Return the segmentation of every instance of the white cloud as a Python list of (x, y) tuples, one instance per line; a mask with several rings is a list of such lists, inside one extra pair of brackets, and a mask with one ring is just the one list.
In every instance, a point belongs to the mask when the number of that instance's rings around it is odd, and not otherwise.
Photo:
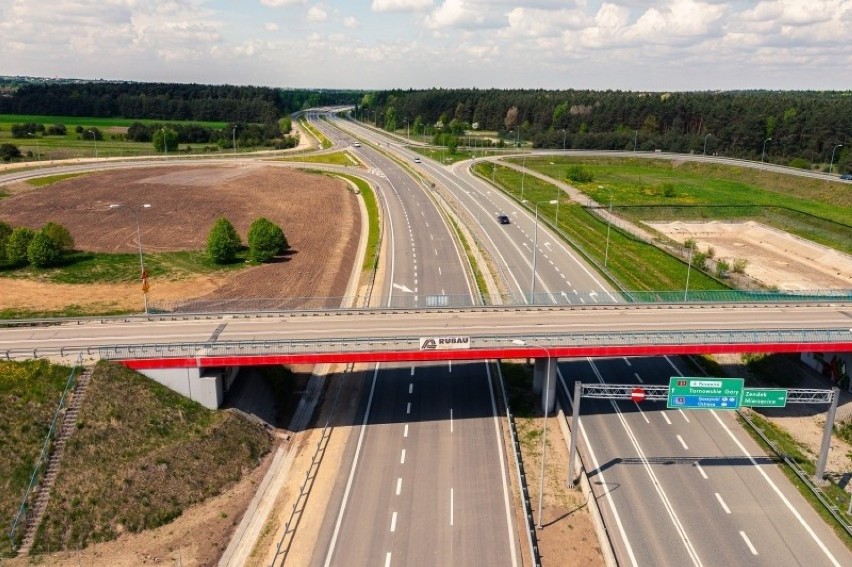
[(433, 4), (433, 0), (373, 0), (371, 6), (371, 10), (375, 12), (416, 12), (431, 8)]
[(273, 22), (266, 22), (264, 26), (264, 30), (272, 32), (280, 30), (279, 25)]
[(295, 5), (305, 4), (307, 0), (260, 0), (261, 4), (270, 7), (294, 6)]
[(353, 16), (346, 16), (343, 21), (343, 25), (347, 28), (357, 28), (361, 26), (357, 18)]
[(325, 8), (315, 5), (310, 8), (307, 13), (307, 20), (313, 22), (319, 22), (324, 21), (328, 18), (328, 13)]

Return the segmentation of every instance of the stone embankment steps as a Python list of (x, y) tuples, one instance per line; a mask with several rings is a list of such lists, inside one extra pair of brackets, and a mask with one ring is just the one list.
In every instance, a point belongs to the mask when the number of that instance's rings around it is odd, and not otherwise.
[(22, 545), (18, 551), (19, 555), (28, 555), (34, 541), (36, 533), (48, 504), (54, 483), (59, 471), (61, 461), (67, 441), (76, 429), (77, 420), (81, 403), (91, 379), (92, 368), (84, 368), (77, 380), (57, 434), (42, 480), (39, 484), (34, 502), (27, 516), (27, 522)]

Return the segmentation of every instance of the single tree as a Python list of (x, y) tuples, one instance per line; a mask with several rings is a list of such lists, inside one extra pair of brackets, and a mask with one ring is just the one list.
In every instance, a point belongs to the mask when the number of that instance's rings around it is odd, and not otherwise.
[(257, 219), (251, 224), (248, 235), (249, 258), (257, 262), (268, 262), (288, 248), (288, 243), (284, 234), (281, 228), (265, 218), (262, 217)]
[(4, 264), (7, 258), (6, 253), (6, 248), (9, 236), (11, 235), (13, 229), (10, 225), (0, 220), (0, 265)]
[(216, 220), (209, 233), (207, 241), (207, 252), (215, 264), (226, 264), (234, 261), (237, 253), (242, 245), (240, 238), (230, 221), (223, 217), (221, 217)]
[(16, 227), (9, 236), (6, 245), (6, 252), (7, 262), (14, 266), (25, 265), (28, 261), (28, 247), (35, 234), (33, 230), (27, 227)]
[(164, 152), (164, 149), (170, 152), (177, 151), (179, 142), (177, 133), (170, 128), (161, 129), (154, 130), (152, 141), (154, 147), (157, 152)]
[(58, 265), (62, 258), (62, 250), (60, 244), (44, 230), (39, 230), (32, 238), (27, 247), (27, 256), (29, 263), (38, 268), (44, 268)]
[(40, 230), (51, 237), (59, 246), (62, 252), (66, 252), (72, 250), (74, 247), (74, 240), (68, 229), (62, 225), (52, 222), (47, 222)]
[(5, 143), (0, 145), (0, 157), (3, 161), (8, 162), (14, 159), (21, 157), (20, 149), (15, 144)]

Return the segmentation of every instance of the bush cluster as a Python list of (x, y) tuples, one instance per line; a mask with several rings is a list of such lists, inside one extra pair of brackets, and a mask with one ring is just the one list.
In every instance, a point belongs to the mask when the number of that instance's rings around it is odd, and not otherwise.
[(41, 229), (35, 231), (28, 227), (12, 227), (8, 224), (0, 221), (0, 265), (7, 265), (11, 267), (20, 267), (29, 264), (39, 268), (53, 267), (61, 263), (65, 253), (73, 249), (74, 243), (73, 238), (67, 228), (59, 224), (51, 222), (46, 223)]
[[(264, 217), (261, 217), (252, 222), (248, 234), (248, 258), (253, 261), (262, 263), (271, 261), (276, 256), (287, 250), (289, 245), (282, 229)], [(220, 217), (214, 223), (208, 235), (207, 244), (207, 252), (212, 261), (217, 264), (226, 264), (235, 261), (238, 253), (243, 247), (242, 242), (233, 225), (224, 217)]]

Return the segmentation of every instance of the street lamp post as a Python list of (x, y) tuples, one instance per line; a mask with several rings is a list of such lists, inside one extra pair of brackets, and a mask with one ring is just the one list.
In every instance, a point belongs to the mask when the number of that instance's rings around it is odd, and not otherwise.
[(830, 166), (828, 174), (828, 179), (830, 182), (832, 173), (833, 168), (833, 164), (835, 152), (838, 148), (843, 147), (843, 144), (839, 144), (835, 145), (832, 151), (830, 163)]
[[(605, 268), (608, 264), (608, 252), (610, 240), (611, 225), (612, 213), (612, 193), (609, 189), (609, 213), (607, 217), (607, 235), (605, 251)], [(603, 186), (599, 186), (598, 188), (603, 190)]]
[(638, 130), (635, 130), (634, 133), (634, 146), (633, 150), (635, 153), (637, 148), (638, 134)]
[(762, 163), (764, 162), (765, 158), (766, 148), (766, 144), (773, 139), (769, 137), (764, 140), (763, 147), (761, 162)]
[[(114, 209), (123, 208), (128, 210), (133, 213), (136, 222), (138, 249), (140, 265), (141, 278), (143, 282), (143, 301), (144, 313), (148, 314), (147, 289), (147, 276), (144, 265), (142, 246), (139, 210), (136, 209), (127, 205), (119, 204), (110, 204), (108, 209)], [(151, 207), (151, 205), (146, 203), (142, 205), (143, 210)]]
[(97, 159), (98, 158), (98, 154), (96, 140), (96, 135), (94, 131), (89, 129), (88, 133), (92, 134), (95, 153), (95, 158)]
[(537, 258), (537, 244), (538, 222), (538, 207), (540, 203), (558, 204), (558, 200), (551, 200), (549, 201), (540, 201), (535, 203), (535, 217), (534, 236), (532, 252), (532, 276), (531, 280), (530, 303), (534, 305), (535, 299), (534, 295), (535, 293), (536, 266)]
[(525, 154), (522, 161), (522, 173), (521, 194), (521, 201), (523, 202), (524, 198), (524, 194), (525, 172), (525, 166), (526, 154)]
[(28, 136), (33, 136), (35, 140), (37, 148), (37, 160), (40, 164), (41, 159), (40, 156), (40, 145), (38, 137), (35, 133), (29, 132), (28, 131)]
[(567, 150), (566, 149), (567, 129), (562, 129), (563, 137), (563, 151)]
[(688, 295), (688, 291), (690, 276), (691, 268), (692, 256), (694, 245), (688, 247), (689, 254), (688, 255), (688, 265), (686, 281), (685, 287), (684, 298), (684, 303), (688, 302), (687, 301)]
[(406, 129), (406, 134), (407, 140), (410, 144), (410, 137), (409, 124), (408, 117), (405, 117)]
[(709, 133), (705, 135), (704, 140), (703, 152), (703, 156), (706, 156), (706, 150), (707, 142), (708, 138), (712, 135)]
[(236, 126), (234, 126), (232, 130), (232, 139), (234, 155), (234, 159), (236, 160), (236, 152), (237, 154), (236, 145), (236, 137), (235, 139)]
[(164, 158), (168, 159), (167, 158), (167, 141), (166, 134), (164, 126), (161, 130), (163, 136), (164, 154)]

